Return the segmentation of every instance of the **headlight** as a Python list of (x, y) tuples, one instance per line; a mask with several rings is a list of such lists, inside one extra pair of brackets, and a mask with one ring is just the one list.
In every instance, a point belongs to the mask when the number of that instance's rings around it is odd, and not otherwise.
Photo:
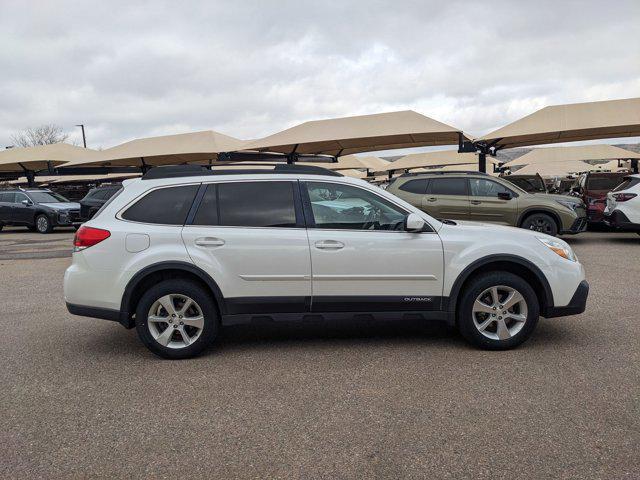
[(581, 206), (581, 203), (568, 201), (560, 200), (556, 200), (556, 202), (573, 211), (574, 211), (579, 207)]
[(578, 260), (572, 249), (567, 245), (555, 240), (540, 237), (536, 237), (541, 243), (558, 255), (568, 260), (575, 262)]

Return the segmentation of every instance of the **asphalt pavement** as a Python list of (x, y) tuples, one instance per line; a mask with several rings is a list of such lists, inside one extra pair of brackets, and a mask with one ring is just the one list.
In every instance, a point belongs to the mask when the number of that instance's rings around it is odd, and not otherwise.
[(640, 479), (640, 236), (633, 234), (587, 233), (568, 238), (586, 268), (591, 290), (587, 310), (583, 315), (541, 321), (532, 339), (514, 351), (489, 352), (473, 349), (453, 330), (438, 324), (424, 325), (416, 322), (243, 326), (225, 328), (218, 343), (198, 359), (175, 362), (158, 359), (145, 349), (132, 331), (110, 322), (72, 316), (66, 312), (62, 296), (62, 275), (68, 264), (72, 232), (43, 235), (8, 228), (0, 234), (1, 359), (0, 478), (132, 478), (315, 478)]

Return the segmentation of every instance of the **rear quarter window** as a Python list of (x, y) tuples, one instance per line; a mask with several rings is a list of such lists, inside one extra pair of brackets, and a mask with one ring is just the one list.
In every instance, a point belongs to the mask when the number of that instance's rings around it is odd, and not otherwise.
[(428, 181), (427, 179), (414, 179), (406, 182), (398, 187), (400, 191), (401, 190), (410, 193), (424, 195), (422, 194), (426, 194)]
[(160, 188), (152, 191), (142, 197), (122, 214), (123, 219), (137, 222), (154, 224), (171, 225), (184, 225), (188, 213), (200, 185), (189, 185), (187, 186), (181, 186)]
[(627, 178), (622, 181), (613, 191), (621, 191), (626, 190), (640, 184), (640, 179), (631, 177), (632, 178)]

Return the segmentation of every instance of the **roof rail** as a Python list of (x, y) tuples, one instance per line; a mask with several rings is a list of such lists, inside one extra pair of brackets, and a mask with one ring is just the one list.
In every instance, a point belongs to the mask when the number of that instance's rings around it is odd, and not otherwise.
[[(270, 164), (260, 163), (259, 166), (270, 165), (274, 166), (274, 170), (259, 169), (244, 169), (240, 168), (236, 169), (216, 170), (214, 164), (210, 170), (207, 166), (195, 165), (159, 166), (151, 168), (140, 178), (143, 180), (151, 180), (169, 178), (174, 178), (196, 176), (218, 175), (275, 174), (303, 174), (333, 176), (344, 176), (340, 173), (317, 166), (289, 164)], [(243, 163), (238, 166), (253, 166), (255, 165)], [(233, 166), (231, 163), (224, 166)]]
[(488, 173), (475, 171), (432, 171), (434, 172), (426, 171), (421, 172), (411, 172), (405, 173), (396, 178), (416, 176), (423, 175), (453, 175), (458, 174), (473, 175), (490, 176)]

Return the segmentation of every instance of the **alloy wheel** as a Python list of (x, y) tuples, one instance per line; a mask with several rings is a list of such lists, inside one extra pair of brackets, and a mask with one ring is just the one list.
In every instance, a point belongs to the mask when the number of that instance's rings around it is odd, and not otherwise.
[(522, 294), (513, 288), (508, 286), (501, 285), (491, 287), (483, 291), (476, 299), (473, 305), (472, 313), (474, 325), (483, 336), (493, 340), (508, 340), (520, 332), (526, 323), (528, 311), (526, 302)]
[(536, 231), (543, 233), (550, 234), (552, 231), (552, 226), (547, 219), (540, 218), (534, 218), (528, 222), (528, 229)]
[(160, 298), (153, 303), (148, 313), (147, 324), (149, 331), (156, 342), (165, 347), (175, 349), (185, 348), (196, 342), (202, 333), (204, 326), (204, 316), (200, 307), (192, 298), (181, 294), (169, 294)]
[(47, 218), (44, 216), (39, 216), (36, 221), (36, 226), (38, 231), (41, 232), (46, 232), (49, 226)]

